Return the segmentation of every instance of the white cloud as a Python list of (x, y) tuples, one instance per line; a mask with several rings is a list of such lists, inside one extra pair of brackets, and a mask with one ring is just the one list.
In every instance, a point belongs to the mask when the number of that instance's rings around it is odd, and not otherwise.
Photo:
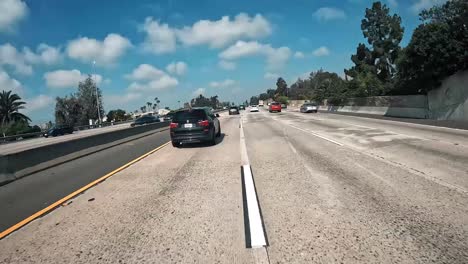
[(305, 56), (303, 52), (297, 51), (294, 53), (294, 57), (300, 59), (304, 58)]
[(177, 79), (168, 75), (167, 73), (148, 64), (141, 64), (130, 74), (126, 75), (125, 77), (134, 81), (129, 85), (128, 90), (134, 92), (146, 92), (162, 90), (169, 89), (175, 87), (179, 84)]
[(227, 79), (223, 81), (213, 81), (209, 83), (210, 87), (217, 88), (222, 88), (231, 87), (237, 83), (235, 81), (230, 79)]
[(147, 64), (142, 64), (135, 68), (132, 72), (132, 73), (125, 76), (128, 80), (129, 79), (137, 81), (154, 80), (166, 74), (165, 72), (151, 65)]
[(140, 92), (147, 92), (164, 90), (172, 88), (177, 86), (178, 84), (178, 80), (168, 75), (165, 75), (157, 79), (144, 83), (134, 82), (129, 85), (128, 89), (129, 91)]
[(229, 47), (219, 54), (219, 58), (227, 60), (232, 60), (257, 55), (261, 55), (266, 57), (267, 61), (267, 67), (271, 69), (278, 69), (284, 66), (284, 65), (291, 56), (291, 50), (287, 47), (274, 48), (269, 44), (262, 44), (255, 41), (248, 42), (242, 41), (237, 41), (235, 44)]
[(275, 80), (276, 79), (279, 77), (279, 74), (275, 73), (267, 72), (264, 74), (264, 78), (267, 79)]
[(143, 45), (143, 50), (156, 54), (160, 54), (174, 52), (176, 49), (176, 35), (174, 29), (170, 28), (167, 24), (160, 24), (159, 21), (155, 21), (152, 17), (147, 17), (143, 26), (142, 27), (142, 31), (146, 32), (146, 36)]
[[(50, 88), (69, 88), (78, 86), (79, 82), (84, 80), (89, 76), (86, 74), (82, 74), (79, 70), (76, 69), (72, 70), (59, 70), (51, 72), (47, 72), (43, 75), (46, 82), (46, 86)], [(103, 79), (101, 75), (94, 75), (90, 75), (94, 81), (99, 85)]]
[(195, 23), (190, 27), (185, 27), (182, 29), (176, 31), (179, 40), (184, 44), (189, 46), (194, 45), (206, 44), (213, 48), (221, 48), (241, 38), (256, 39), (270, 35), (272, 31), (270, 23), (262, 15), (258, 14), (252, 17), (244, 13), (240, 13), (231, 20), (229, 16), (224, 16), (219, 20), (215, 21), (205, 20), (201, 20)]
[(233, 62), (224, 60), (220, 60), (218, 64), (219, 67), (225, 70), (232, 70), (236, 69), (236, 64)]
[(18, 22), (25, 18), (28, 13), (28, 7), (23, 1), (19, 0), (0, 0), (0, 32), (6, 32), (13, 31), (15, 27)]
[(181, 61), (177, 62), (173, 62), (166, 66), (166, 69), (169, 73), (179, 75), (184, 75), (187, 71), (188, 67), (186, 63)]
[(41, 43), (37, 48), (37, 54), (33, 52), (28, 48), (27, 47), (23, 48), (24, 57), (27, 62), (34, 64), (40, 64), (38, 63), (49, 65), (53, 65), (59, 63), (62, 59), (62, 54), (60, 48), (53, 47), (43, 43)]
[(317, 57), (326, 56), (327, 56), (331, 53), (330, 52), (328, 48), (324, 46), (322, 46), (318, 48), (312, 52), (313, 55)]
[(13, 46), (9, 43), (5, 43), (7, 44), (0, 45), (0, 66), (5, 65), (10, 66), (14, 68), (16, 73), (26, 75), (31, 75), (33, 72), (32, 64), (41, 64), (52, 65), (61, 62), (62, 56), (60, 48), (53, 47), (46, 44), (42, 43), (37, 47), (37, 53), (33, 52), (29, 47), (23, 47), (23, 51), (19, 51)]
[(132, 45), (130, 41), (126, 38), (118, 34), (112, 33), (107, 35), (105, 39), (101, 41), (91, 38), (84, 37), (75, 39), (69, 42), (67, 48), (67, 52), (69, 57), (86, 63), (90, 63), (96, 61), (97, 65), (101, 65), (103, 66), (115, 64), (118, 58), (125, 54), (125, 53)]
[(194, 91), (192, 93), (193, 96), (197, 96), (205, 94), (206, 89), (204, 88), (199, 88)]
[(17, 80), (11, 77), (5, 72), (0, 69), (0, 90), (10, 91), (11, 89), (12, 93), (17, 93), (20, 97), (22, 96), (24, 91), (23, 90), (22, 84)]
[(0, 45), (0, 65), (8, 65), (14, 67), (16, 73), (26, 75), (30, 75), (34, 72), (31, 65), (27, 65), (25, 60), (24, 55), (17, 51), (15, 47), (8, 43), (7, 43), (3, 45)]
[(346, 18), (346, 15), (344, 11), (340, 9), (331, 7), (324, 7), (320, 8), (313, 13), (313, 16), (320, 21), (325, 21), (342, 19)]
[(439, 5), (443, 4), (448, 1), (446, 0), (418, 0), (412, 5), (411, 5), (410, 9), (416, 14), (425, 9), (428, 9), (434, 6), (435, 5)]
[(26, 104), (25, 106), (24, 113), (28, 113), (43, 109), (50, 106), (54, 104), (54, 100), (52, 97), (45, 95), (41, 94), (33, 98), (25, 99)]

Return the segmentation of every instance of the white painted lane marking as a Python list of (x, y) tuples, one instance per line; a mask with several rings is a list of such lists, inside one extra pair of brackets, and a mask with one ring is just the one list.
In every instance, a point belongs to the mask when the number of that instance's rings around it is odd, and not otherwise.
[(289, 140), (287, 142), (289, 146), (293, 152), (293, 153), (297, 154), (297, 150), (295, 148), (291, 143)]
[(313, 132), (312, 131), (303, 129), (292, 125), (288, 124), (289, 126), (299, 130), (310, 134), (323, 139), (340, 146), (341, 146), (345, 145), (341, 143), (325, 137)]
[(262, 247), (266, 246), (266, 241), (259, 209), (258, 202), (256, 194), (251, 170), (250, 165), (243, 165), (244, 182), (245, 186), (246, 198), (248, 210), (249, 226), (250, 231), (251, 247), (254, 248)]
[(260, 211), (256, 193), (254, 183), (247, 151), (243, 126), (243, 122), (242, 121), (243, 117), (241, 115), (240, 124), (240, 149), (242, 168), (243, 173), (244, 177), (244, 188), (245, 190), (249, 223), (250, 235), (250, 244), (252, 248), (266, 247), (266, 240), (261, 217), (260, 215)]

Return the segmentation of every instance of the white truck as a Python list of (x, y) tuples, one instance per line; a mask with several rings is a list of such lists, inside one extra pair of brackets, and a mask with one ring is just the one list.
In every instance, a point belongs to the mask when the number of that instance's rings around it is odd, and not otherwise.
[(265, 106), (264, 105), (264, 101), (263, 100), (259, 100), (258, 106), (261, 107)]

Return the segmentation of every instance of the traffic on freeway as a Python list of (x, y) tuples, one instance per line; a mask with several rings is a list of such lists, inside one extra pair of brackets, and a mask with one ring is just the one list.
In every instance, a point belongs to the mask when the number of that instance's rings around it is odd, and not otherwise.
[(468, 0), (302, 1), (220, 1), (134, 0), (102, 1), (0, 0), (0, 264), (57, 263), (234, 263), (276, 264), (303, 263), (412, 263), (468, 264)]
[[(397, 259), (402, 263), (431, 262), (465, 263), (467, 259), (468, 238), (467, 221), (468, 183), (466, 162), (468, 158), (468, 131), (381, 120), (322, 113), (308, 114), (290, 110), (275, 114), (261, 108), (260, 112), (242, 111), (240, 116), (221, 113), (220, 124), (223, 130), (214, 146), (198, 143), (175, 148), (164, 143), (170, 140), (168, 131), (163, 132), (70, 162), (1, 187), (0, 208), (9, 217), (2, 217), (1, 226), (4, 230), (106, 172), (95, 163), (111, 168), (125, 161), (118, 153), (142, 153), (156, 147), (156, 151), (81, 194), (60, 204), (56, 210), (33, 221), (0, 240), (2, 261), (6, 263), (35, 262), (61, 262), (78, 263), (101, 262), (134, 262), (153, 260), (160, 262), (225, 262), (254, 263), (260, 260), (272, 263), (392, 262)], [(250, 228), (251, 208), (246, 206), (246, 173), (238, 168), (249, 165), (255, 184), (255, 192), (260, 212), (260, 230)], [(264, 237), (265, 244), (252, 247), (250, 239), (257, 234)], [(17, 193), (24, 193), (19, 201)]]

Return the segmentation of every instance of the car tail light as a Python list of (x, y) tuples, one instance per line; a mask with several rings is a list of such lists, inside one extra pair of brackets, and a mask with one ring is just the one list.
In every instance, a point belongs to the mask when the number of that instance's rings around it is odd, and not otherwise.
[(170, 123), (170, 128), (177, 128), (178, 127), (178, 123)]
[(209, 121), (208, 120), (205, 120), (198, 122), (199, 125), (203, 127), (208, 127), (209, 125)]

